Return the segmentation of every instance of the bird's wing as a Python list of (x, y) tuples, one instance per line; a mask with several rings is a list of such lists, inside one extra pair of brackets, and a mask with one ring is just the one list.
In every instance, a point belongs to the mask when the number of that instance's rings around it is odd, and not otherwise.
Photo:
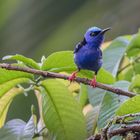
[(100, 57), (102, 60), (102, 51), (100, 49), (99, 54), (100, 52)]
[(80, 50), (79, 49), (83, 46), (80, 41), (76, 46), (74, 52), (75, 53), (76, 53)]
[(87, 43), (85, 38), (84, 37), (83, 41), (79, 42), (76, 46), (74, 52), (75, 53), (77, 53), (80, 49), (82, 47)]

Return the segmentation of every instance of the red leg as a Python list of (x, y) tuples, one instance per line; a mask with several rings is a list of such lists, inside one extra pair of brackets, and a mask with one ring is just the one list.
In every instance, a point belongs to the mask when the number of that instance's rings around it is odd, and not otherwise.
[(95, 88), (96, 86), (96, 75), (93, 76), (95, 77), (91, 80), (90, 85), (91, 86)]
[(75, 79), (77, 74), (79, 71), (76, 71), (72, 73), (71, 76), (69, 76), (68, 80), (71, 82)]

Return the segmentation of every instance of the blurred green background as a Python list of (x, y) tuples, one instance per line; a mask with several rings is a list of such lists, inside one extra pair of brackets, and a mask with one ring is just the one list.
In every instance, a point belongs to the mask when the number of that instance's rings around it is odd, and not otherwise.
[(26, 56), (31, 57), (39, 61), (41, 56), (44, 55), (46, 56), (51, 53), (55, 51), (62, 50), (72, 50), (77, 42), (81, 40), (86, 29), (91, 26), (98, 26), (102, 28), (111, 27), (113, 28), (112, 31), (107, 34), (106, 39), (107, 40), (115, 39), (114, 38), (123, 34), (131, 34), (136, 33), (140, 25), (140, 19), (139, 21), (140, 13), (140, 0), (77, 0), (39, 0), (0, 0), (0, 57), (9, 54), (14, 54), (18, 53)]
[[(6, 55), (16, 54), (16, 53), (25, 55), (25, 56), (33, 58), (39, 62), (42, 55), (47, 56), (53, 52), (60, 50), (73, 50), (77, 42), (81, 40), (85, 31), (92, 26), (97, 26), (103, 28), (112, 27), (111, 31), (106, 34), (106, 40), (111, 40), (121, 35), (128, 34), (135, 34), (140, 26), (140, 0), (58, 0), (60, 1), (54, 0), (0, 0), (0, 58)], [(30, 107), (33, 103), (37, 107), (37, 102), (34, 94), (28, 94), (28, 99), (25, 95), (20, 95), (15, 98), (10, 107), (7, 120), (14, 118), (20, 118), (27, 121), (31, 115)]]

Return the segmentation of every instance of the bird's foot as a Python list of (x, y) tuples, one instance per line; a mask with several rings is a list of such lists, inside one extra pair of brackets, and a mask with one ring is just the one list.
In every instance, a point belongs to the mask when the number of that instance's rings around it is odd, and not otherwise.
[(77, 71), (75, 73), (74, 71), (71, 75), (71, 77), (70, 75), (68, 79), (70, 82), (74, 81), (75, 77), (76, 78)]
[(96, 79), (96, 77), (95, 77), (91, 80), (90, 85), (91, 86), (94, 88), (96, 87), (96, 82), (97, 84)]

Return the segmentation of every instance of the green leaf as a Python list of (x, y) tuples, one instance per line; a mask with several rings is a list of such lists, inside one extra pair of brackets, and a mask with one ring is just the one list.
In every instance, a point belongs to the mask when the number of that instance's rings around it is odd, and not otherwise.
[(126, 101), (117, 109), (116, 114), (121, 116), (122, 115), (133, 113), (137, 113), (140, 112), (140, 95), (139, 95), (137, 96), (136, 96), (132, 98), (131, 98)]
[(54, 53), (47, 57), (47, 58), (44, 62), (41, 69), (43, 70), (47, 70), (56, 72), (67, 71), (71, 70), (72, 71), (76, 69), (76, 66), (74, 62), (74, 58), (73, 51), (62, 51)]
[(97, 123), (99, 112), (100, 107), (98, 106), (97, 106), (93, 108), (87, 112), (85, 116), (86, 120), (88, 134), (88, 138), (89, 137), (94, 134), (97, 124)]
[(110, 45), (108, 48), (103, 51), (103, 62), (104, 60), (103, 66), (106, 70), (110, 71), (114, 76), (116, 76), (121, 60), (124, 54), (128, 44), (129, 44), (129, 41), (130, 37), (129, 37), (123, 36), (125, 37), (119, 37), (114, 40)]
[(80, 106), (77, 101), (73, 98), (68, 89), (62, 83), (57, 80), (51, 79), (50, 79), (43, 81), (42, 84), (44, 90), (42, 90), (43, 102), (43, 111), (44, 121), (46, 125), (47, 128), (56, 135), (56, 139), (59, 140), (85, 140), (86, 136), (86, 129), (84, 116), (83, 116), (81, 107)]
[(115, 78), (113, 77), (111, 73), (106, 70), (102, 68), (101, 68), (98, 73), (97, 77), (97, 81), (103, 83), (109, 84), (113, 84), (115, 82)]
[(28, 58), (22, 55), (17, 54), (15, 55), (10, 55), (3, 57), (3, 60), (16, 60), (22, 62), (26, 65), (32, 68), (39, 69), (40, 69), (40, 68), (39, 64), (32, 59), (30, 58)]
[(125, 69), (121, 72), (118, 74), (118, 79), (120, 80), (124, 80), (131, 81), (131, 80), (134, 75), (134, 70), (132, 66), (129, 67)]
[(115, 111), (119, 106), (119, 100), (117, 95), (110, 93), (107, 92), (104, 97), (102, 103), (100, 110), (99, 118), (98, 123), (98, 129), (100, 129), (104, 127), (105, 127), (106, 123), (107, 125), (108, 120), (112, 118), (114, 115)]
[[(140, 61), (136, 62), (135, 62), (133, 66), (133, 72), (136, 74), (140, 74)], [(139, 58), (139, 60), (140, 60), (140, 59)]]
[(129, 46), (128, 44), (127, 55), (129, 57), (135, 56), (139, 54), (140, 54), (140, 32), (139, 32), (135, 35), (134, 35), (130, 42)]
[[(100, 105), (103, 99), (105, 94), (106, 94), (106, 91), (101, 89), (95, 88), (93, 88), (89, 86), (88, 89), (88, 96), (90, 104), (92, 104), (94, 106)], [(118, 85), (121, 86), (125, 86), (123, 85), (128, 86), (124, 84), (129, 82), (125, 82), (121, 85)], [(116, 82), (115, 85), (116, 86), (118, 86), (117, 84)], [(125, 87), (121, 87), (123, 88)]]
[[(79, 71), (77, 76), (82, 77), (80, 78), (85, 78), (85, 77), (90, 79), (93, 78), (94, 74), (94, 72), (93, 71), (85, 70), (81, 69), (83, 70), (80, 70), (80, 73)], [(72, 71), (68, 72), (70, 73), (74, 72)]]
[[(110, 119), (114, 116), (116, 111), (122, 102), (127, 99), (126, 97), (119, 95), (119, 96), (115, 94), (110, 92), (106, 92), (106, 93), (104, 97), (101, 105), (99, 117), (98, 122), (98, 129), (100, 129), (104, 127), (105, 127), (105, 126), (107, 123), (109, 119)], [(115, 82), (114, 87), (118, 87), (124, 89), (122, 90), (127, 90), (129, 85), (129, 82), (124, 81), (120, 81), (116, 83)]]
[(23, 121), (19, 119), (15, 119), (8, 122), (7, 122), (5, 126), (0, 129), (0, 139), (5, 140), (31, 140), (34, 134), (35, 130), (35, 126), (33, 116), (32, 116), (28, 122), (27, 124)]
[(138, 74), (134, 76), (131, 83), (130, 87), (129, 87), (131, 91), (133, 88), (140, 88), (140, 74)]
[(119, 81), (120, 80), (124, 80), (131, 81), (134, 75), (135, 77), (136, 74), (140, 74), (140, 56), (136, 56), (132, 58), (127, 58), (126, 56), (123, 60), (121, 67), (119, 71), (120, 71), (118, 74)]
[(80, 88), (79, 99), (79, 103), (80, 103), (82, 107), (84, 107), (88, 101), (88, 89), (87, 85), (81, 84)]
[(14, 97), (24, 91), (22, 90), (24, 89), (18, 88), (14, 88), (9, 91), (3, 96), (2, 97), (0, 100), (0, 129), (2, 127), (5, 121), (7, 112), (10, 104)]
[(23, 83), (29, 83), (32, 78), (33, 80), (33, 76), (34, 75), (23, 72), (15, 71), (11, 70), (7, 70), (0, 68), (0, 75), (2, 75), (0, 78), (0, 90), (1, 88), (0, 93), (0, 98), (7, 92), (12, 88), (18, 84)]
[(101, 89), (96, 88), (88, 87), (88, 98), (90, 103), (93, 107), (96, 106), (100, 105), (105, 95), (106, 91)]
[(6, 108), (5, 106), (4, 110), (2, 110), (0, 118), (0, 128), (4, 125), (6, 118), (9, 107), (11, 103), (11, 102), (10, 100), (8, 104), (7, 102)]
[(28, 73), (17, 71), (11, 70), (7, 70), (0, 68), (0, 75), (2, 75), (0, 78), (0, 84), (2, 84), (11, 80), (22, 78), (28, 78), (32, 80), (33, 79), (33, 75)]
[(6, 95), (6, 91), (7, 92), (12, 88), (18, 84), (23, 83), (27, 83), (31, 81), (27, 78), (16, 78), (18, 79), (14, 79), (4, 83), (0, 85), (0, 90), (1, 88), (0, 93), (0, 99), (5, 93)]
[[(115, 81), (115, 79), (112, 74), (103, 68), (101, 68), (98, 73), (97, 76), (97, 81), (103, 83), (109, 84), (113, 84)], [(81, 70), (78, 74), (79, 77), (85, 77), (91, 79), (93, 78), (94, 74), (94, 72), (87, 70)]]

